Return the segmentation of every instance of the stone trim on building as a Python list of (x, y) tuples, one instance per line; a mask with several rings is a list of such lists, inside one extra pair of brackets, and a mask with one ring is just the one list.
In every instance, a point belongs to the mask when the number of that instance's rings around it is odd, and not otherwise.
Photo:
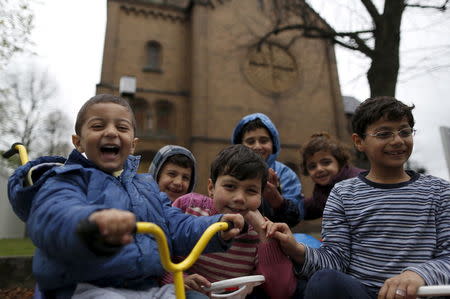
[(189, 20), (189, 15), (185, 14), (181, 15), (175, 15), (169, 12), (164, 12), (156, 10), (153, 10), (149, 8), (137, 8), (133, 6), (124, 5), (120, 5), (120, 9), (125, 11), (128, 14), (142, 15), (146, 17), (150, 17), (161, 18), (165, 20), (171, 20), (169, 21), (184, 23)]
[[(174, 91), (162, 90), (143, 88), (138, 88), (140, 87), (136, 88), (136, 92), (143, 93), (153, 93), (165, 95), (189, 97), (190, 95), (189, 91)], [(107, 83), (103, 83), (101, 82), (96, 85), (97, 88), (106, 88), (115, 91), (119, 91), (119, 86), (115, 86)]]

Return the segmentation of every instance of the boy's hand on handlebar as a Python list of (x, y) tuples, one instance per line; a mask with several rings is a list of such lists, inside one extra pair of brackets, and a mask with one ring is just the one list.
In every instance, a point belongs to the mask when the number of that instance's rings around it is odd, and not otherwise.
[(392, 277), (386, 280), (383, 285), (378, 294), (378, 299), (400, 298), (413, 299), (417, 297), (416, 295), (419, 288), (420, 287), (425, 285), (425, 281), (420, 275), (413, 271), (407, 270), (398, 275)]
[(133, 232), (136, 226), (136, 218), (134, 214), (130, 212), (121, 210), (113, 209), (107, 209), (99, 211), (92, 213), (89, 217), (89, 221), (97, 224), (99, 228), (100, 233), (106, 242), (115, 245), (125, 245), (133, 241)]
[(225, 240), (228, 240), (233, 238), (239, 234), (244, 226), (244, 219), (242, 215), (238, 214), (224, 214), (220, 220), (221, 221), (228, 221), (233, 223), (234, 227), (229, 230), (220, 232), (220, 236)]
[(194, 290), (205, 294), (209, 294), (204, 289), (205, 287), (208, 288), (211, 286), (211, 283), (204, 277), (198, 274), (194, 274), (185, 277), (185, 288), (188, 290)]

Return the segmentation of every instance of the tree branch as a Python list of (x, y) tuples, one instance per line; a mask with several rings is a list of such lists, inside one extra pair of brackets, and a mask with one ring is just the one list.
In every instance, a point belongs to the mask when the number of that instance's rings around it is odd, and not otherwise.
[(443, 4), (439, 6), (435, 5), (426, 5), (418, 3), (411, 4), (405, 3), (406, 8), (407, 7), (418, 8), (435, 9), (442, 11), (446, 11), (448, 7), (446, 6), (449, 4), (450, 0), (445, 0)]
[[(372, 57), (374, 52), (359, 35), (362, 34), (373, 33), (373, 30), (363, 30), (351, 32), (337, 32), (329, 30), (324, 29), (319, 27), (301, 24), (295, 24), (291, 25), (288, 25), (276, 28), (273, 30), (267, 33), (258, 41), (257, 46), (259, 47), (273, 35), (288, 31), (303, 31), (303, 36), (309, 38), (323, 38), (330, 39), (334, 42), (344, 47), (349, 49), (358, 51), (364, 54), (369, 57)], [(351, 42), (347, 43), (343, 41), (336, 39), (336, 37), (350, 38)]]
[(378, 24), (380, 21), (380, 15), (376, 7), (371, 0), (361, 0), (361, 2), (364, 6), (373, 20), (375, 24)]

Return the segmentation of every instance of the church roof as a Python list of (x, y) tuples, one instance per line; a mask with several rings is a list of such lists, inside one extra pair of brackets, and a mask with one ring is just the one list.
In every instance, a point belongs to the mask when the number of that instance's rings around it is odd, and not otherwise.
[[(134, 0), (138, 2), (153, 4), (160, 6), (164, 6), (170, 8), (177, 9), (175, 10), (189, 11), (192, 6), (197, 5), (205, 6), (211, 8), (215, 8), (215, 2), (222, 5), (224, 0), (215, 0), (217, 1), (211, 0)], [(315, 11), (312, 7), (303, 0), (303, 3), (310, 13), (314, 14), (321, 23), (325, 25), (328, 29), (333, 31), (334, 29), (321, 17), (319, 13)], [(235, 0), (238, 1), (245, 1), (243, 0)]]

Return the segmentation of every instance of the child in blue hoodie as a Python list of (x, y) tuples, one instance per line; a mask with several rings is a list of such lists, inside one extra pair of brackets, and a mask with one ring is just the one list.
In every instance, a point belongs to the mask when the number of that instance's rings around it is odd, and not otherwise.
[(267, 217), (274, 222), (282, 222), (286, 223), (291, 227), (297, 225), (304, 217), (303, 204), (302, 187), (297, 175), (288, 167), (282, 163), (276, 160), (280, 152), (281, 148), (279, 134), (274, 124), (265, 114), (259, 113), (255, 113), (243, 117), (238, 123), (235, 128), (232, 135), (232, 144), (242, 144), (251, 148), (262, 156), (266, 162), (269, 168), (269, 178), (263, 194), (263, 199), (260, 209), (263, 215)]
[[(127, 101), (119, 97), (104, 94), (95, 96), (86, 102), (79, 111), (72, 140), (75, 147), (63, 166), (51, 168), (33, 185), (28, 187), (23, 184), (24, 176), (31, 167), (33, 162), (20, 167), (11, 177), (9, 183), (9, 198), (15, 211), (19, 211), (22, 219), (27, 221), (28, 234), (37, 248), (33, 261), (33, 273), (42, 292), (48, 298), (124, 298), (174, 298), (173, 285), (159, 287), (159, 278), (165, 272), (160, 261), (156, 242), (151, 235), (133, 235), (136, 221), (148, 221), (159, 225), (166, 234), (171, 252), (176, 255), (187, 255), (207, 227), (218, 220), (231, 220), (236, 228), (214, 237), (207, 247), (207, 251), (223, 251), (229, 244), (225, 241), (238, 234), (243, 225), (242, 215), (217, 215), (209, 217), (197, 217), (184, 214), (178, 208), (173, 208), (168, 200), (160, 198), (157, 185), (149, 175), (136, 174), (140, 158), (132, 155), (136, 145), (134, 115)], [(85, 242), (75, 233), (79, 224), (85, 220), (96, 223), (101, 233), (100, 244)], [(198, 293), (188, 293), (188, 296), (203, 296)]]

